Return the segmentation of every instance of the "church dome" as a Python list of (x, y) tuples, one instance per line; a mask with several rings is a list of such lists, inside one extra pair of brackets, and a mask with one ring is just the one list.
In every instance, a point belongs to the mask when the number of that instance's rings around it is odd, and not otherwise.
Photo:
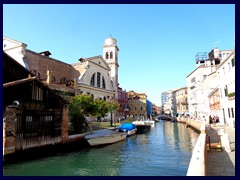
[(116, 45), (117, 44), (117, 40), (111, 37), (109, 39), (108, 37), (105, 41), (105, 45)]

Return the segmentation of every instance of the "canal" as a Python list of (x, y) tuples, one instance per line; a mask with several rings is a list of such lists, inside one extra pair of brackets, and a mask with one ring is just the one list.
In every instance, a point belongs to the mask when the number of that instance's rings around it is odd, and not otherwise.
[(54, 156), (9, 164), (4, 164), (4, 176), (186, 176), (187, 171), (193, 149), (199, 134), (190, 128), (186, 128), (184, 124), (178, 123), (174, 123), (167, 121), (160, 121), (148, 132), (144, 134), (138, 134), (128, 138), (124, 141), (111, 145), (95, 148), (89, 148), (76, 152), (57, 154)]

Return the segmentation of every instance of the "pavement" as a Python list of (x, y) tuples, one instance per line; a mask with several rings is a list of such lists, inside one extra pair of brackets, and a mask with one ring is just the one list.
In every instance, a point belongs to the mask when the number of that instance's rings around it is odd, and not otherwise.
[[(207, 176), (235, 176), (235, 128), (233, 127), (228, 126), (224, 125), (217, 125), (215, 126), (211, 125), (211, 129), (209, 126), (207, 129), (207, 135), (210, 136), (211, 142), (217, 142), (216, 134), (222, 130), (219, 129), (224, 129), (225, 134), (228, 134), (228, 140), (223, 143), (222, 142), (223, 150), (221, 151), (218, 149), (214, 149), (208, 150), (207, 157), (208, 160), (207, 165)], [(226, 143), (229, 139), (229, 141), (228, 145), (231, 145), (227, 147)]]

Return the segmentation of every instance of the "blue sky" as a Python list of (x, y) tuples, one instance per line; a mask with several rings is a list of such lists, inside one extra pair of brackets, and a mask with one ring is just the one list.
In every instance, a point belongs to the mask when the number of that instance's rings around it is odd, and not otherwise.
[(88, 57), (102, 55), (102, 49), (105, 39), (111, 36), (118, 40), (119, 54), (119, 84), (123, 89), (146, 93), (149, 100), (159, 105), (161, 104), (161, 93), (168, 90), (186, 86), (186, 76), (192, 72), (196, 67), (195, 60), (195, 55), (199, 52), (210, 52), (212, 48), (217, 47), (221, 50), (233, 49), (234, 45), (235, 21), (235, 4), (151, 4), (123, 4), (119, 5), (103, 4), (94, 5), (90, 4), (48, 4), (34, 5), (20, 4), (16, 5), (10, 4), (3, 4), (3, 35), (24, 43), (28, 45), (28, 49), (38, 52), (48, 50), (52, 53), (51, 57), (67, 63), (76, 63), (80, 57)]

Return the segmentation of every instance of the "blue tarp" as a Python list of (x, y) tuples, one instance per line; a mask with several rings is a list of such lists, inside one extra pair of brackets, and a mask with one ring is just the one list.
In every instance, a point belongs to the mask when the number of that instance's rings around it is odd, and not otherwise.
[(131, 130), (136, 128), (136, 125), (131, 123), (124, 123), (120, 125), (117, 129), (120, 129)]

